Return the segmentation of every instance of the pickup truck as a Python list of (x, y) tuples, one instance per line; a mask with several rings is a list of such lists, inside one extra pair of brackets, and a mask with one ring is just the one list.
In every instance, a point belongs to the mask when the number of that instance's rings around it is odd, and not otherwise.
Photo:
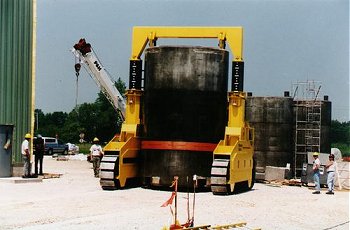
[(43, 137), (45, 148), (45, 153), (49, 155), (58, 154), (68, 154), (68, 145), (61, 141), (62, 140), (57, 140), (56, 138), (48, 137)]

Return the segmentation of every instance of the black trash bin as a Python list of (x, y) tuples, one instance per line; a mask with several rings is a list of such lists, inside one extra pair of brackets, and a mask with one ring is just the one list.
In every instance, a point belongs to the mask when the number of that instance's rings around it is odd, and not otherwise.
[(12, 148), (13, 138), (12, 140), (13, 134), (13, 125), (0, 125), (0, 177), (11, 177), (12, 172), (11, 174), (12, 154)]

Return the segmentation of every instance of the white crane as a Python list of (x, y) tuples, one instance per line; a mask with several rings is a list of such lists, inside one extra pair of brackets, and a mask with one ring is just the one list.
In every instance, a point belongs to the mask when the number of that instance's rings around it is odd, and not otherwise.
[(103, 66), (89, 43), (86, 43), (85, 39), (80, 39), (78, 43), (74, 45), (72, 51), (76, 58), (75, 59), (76, 65), (75, 63), (76, 76), (78, 77), (80, 69), (82, 63), (85, 68), (91, 77), (99, 87), (100, 89), (115, 109), (115, 110), (121, 114), (123, 121), (125, 118), (125, 113), (126, 105), (125, 100), (118, 90), (115, 86), (114, 82), (109, 74)]

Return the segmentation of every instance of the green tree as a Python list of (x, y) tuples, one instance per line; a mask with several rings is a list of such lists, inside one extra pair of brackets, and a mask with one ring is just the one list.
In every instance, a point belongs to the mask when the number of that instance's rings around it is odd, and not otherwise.
[(337, 148), (341, 151), (343, 156), (350, 156), (350, 121), (346, 122), (340, 122), (336, 120), (332, 120), (331, 123), (331, 145), (333, 148)]
[(45, 126), (45, 115), (41, 109), (35, 109), (34, 113), (35, 115), (35, 120), (34, 125), (35, 129), (33, 130), (35, 130), (35, 134), (41, 134), (43, 130), (43, 129)]
[[(122, 118), (121, 118), (119, 113), (115, 110), (111, 104), (101, 91), (99, 93), (95, 103), (97, 107), (97, 111), (99, 111), (99, 119), (96, 121), (98, 129), (96, 131), (96, 136), (103, 142), (108, 142), (115, 134), (120, 132), (122, 122)], [(126, 86), (124, 82), (119, 78), (115, 83), (115, 85), (119, 92), (123, 95), (124, 95), (126, 90)]]
[(340, 122), (337, 120), (332, 120), (331, 123), (331, 143), (345, 143), (350, 144), (350, 121), (346, 122)]
[(36, 134), (40, 134), (44, 136), (50, 136), (54, 137), (57, 135), (61, 136), (60, 135), (62, 131), (62, 129), (67, 119), (68, 115), (67, 113), (63, 112), (57, 112), (49, 113), (45, 115), (40, 109), (36, 109), (35, 111), (36, 115), (36, 122), (35, 127), (38, 127), (35, 131)]
[(79, 135), (81, 132), (85, 133), (86, 131), (84, 128), (80, 126), (79, 118), (78, 113), (76, 109), (73, 109), (68, 115), (68, 116), (67, 120), (62, 129), (62, 140), (73, 143), (78, 143), (79, 139)]
[[(102, 92), (99, 92), (96, 101), (93, 103), (85, 103), (80, 105), (69, 113), (57, 112), (44, 114), (39, 108), (35, 110), (39, 121), (36, 133), (40, 133), (44, 136), (50, 136), (54, 137), (57, 133), (60, 139), (67, 142), (76, 143), (78, 142), (80, 133), (85, 133), (85, 140), (89, 142), (95, 137), (99, 138), (101, 142), (109, 142), (115, 134), (120, 132), (121, 126), (123, 121), (121, 117), (106, 98)], [(126, 85), (120, 78), (114, 83), (120, 93), (124, 95), (126, 91)]]
[(95, 103), (91, 104), (87, 103), (84, 103), (78, 107), (78, 114), (79, 126), (85, 130), (85, 139), (89, 141), (93, 139), (97, 132), (98, 126), (97, 127), (97, 122), (99, 118), (99, 114), (100, 114)]

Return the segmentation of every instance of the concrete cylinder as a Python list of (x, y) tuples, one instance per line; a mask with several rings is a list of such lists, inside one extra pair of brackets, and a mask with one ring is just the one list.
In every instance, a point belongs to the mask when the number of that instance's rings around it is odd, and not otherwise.
[(257, 163), (257, 172), (264, 172), (266, 166), (284, 167), (288, 163), (292, 163), (293, 157), (293, 110), (293, 100), (289, 97), (248, 97), (246, 101), (246, 118), (249, 123), (255, 130), (255, 140), (254, 147)]
[[(145, 54), (145, 70), (143, 112), (143, 140), (210, 143), (217, 144), (223, 138), (227, 119), (228, 58), (229, 56), (227, 51), (220, 49), (205, 47), (183, 47), (162, 46), (146, 49)], [(145, 150), (141, 153), (144, 159), (143, 170), (144, 177), (160, 177), (160, 185), (169, 185), (175, 176), (179, 176), (179, 185), (186, 185), (186, 177), (192, 178), (193, 174), (209, 178), (212, 159), (212, 150), (205, 151), (181, 150)]]

